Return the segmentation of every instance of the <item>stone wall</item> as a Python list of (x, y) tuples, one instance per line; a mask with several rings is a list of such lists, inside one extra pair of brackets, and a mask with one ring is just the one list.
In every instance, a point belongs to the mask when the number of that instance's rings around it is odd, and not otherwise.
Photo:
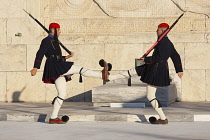
[[(101, 69), (97, 62), (102, 58), (113, 64), (113, 73), (128, 69), (134, 66), (134, 59), (140, 57), (156, 41), (156, 28), (159, 23), (164, 22), (172, 24), (181, 13), (183, 9), (191, 11), (186, 13), (180, 21), (169, 34), (169, 37), (174, 44), (182, 59), (184, 71), (184, 76), (182, 80), (182, 93), (180, 98), (184, 101), (210, 101), (210, 63), (208, 59), (210, 55), (208, 51), (210, 47), (209, 39), (210, 27), (210, 19), (208, 18), (209, 12), (210, 2), (206, 0), (196, 2), (188, 0), (115, 0), (32, 0), (12, 0), (6, 1), (0, 0), (1, 4), (0, 7), (1, 11), (0, 14), (1, 28), (0, 37), (1, 41), (0, 60), (0, 76), (2, 77), (0, 81), (0, 101), (50, 102), (55, 97), (57, 93), (54, 85), (48, 84), (43, 84), (41, 80), (44, 63), (35, 77), (30, 77), (30, 71), (32, 68), (36, 52), (38, 49), (41, 41), (47, 34), (21, 9), (25, 9), (30, 13), (47, 27), (50, 22), (60, 22), (62, 33), (60, 40), (69, 50), (74, 52), (75, 56), (68, 61), (74, 61), (76, 65), (80, 65), (95, 70), (100, 71)], [(94, 87), (102, 85), (102, 81), (94, 78), (85, 78), (83, 83), (78, 83), (79, 75), (74, 75), (72, 81), (67, 83), (67, 97), (68, 101), (90, 101), (90, 90)], [(171, 72), (174, 73), (173, 65), (169, 59)], [(21, 38), (14, 35), (21, 32)]]

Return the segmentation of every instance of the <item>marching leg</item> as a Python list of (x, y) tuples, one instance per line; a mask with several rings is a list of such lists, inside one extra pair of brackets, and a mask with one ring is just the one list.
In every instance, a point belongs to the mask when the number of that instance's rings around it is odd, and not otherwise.
[(82, 82), (82, 75), (88, 77), (93, 77), (97, 78), (102, 79), (107, 82), (109, 81), (109, 74), (108, 70), (109, 72), (112, 68), (112, 65), (103, 60), (100, 60), (99, 63), (103, 68), (104, 69), (100, 72), (93, 71), (89, 69), (87, 69), (83, 67), (75, 65), (72, 65), (72, 66), (68, 72), (63, 75), (76, 74), (80, 74), (80, 80), (78, 81)]
[(109, 75), (109, 80), (113, 80), (125, 78), (129, 78), (131, 75), (131, 77), (135, 75), (137, 75), (136, 68), (135, 67), (128, 70), (129, 71), (124, 71), (118, 74), (113, 75)]
[(148, 99), (151, 103), (153, 107), (160, 117), (160, 119), (150, 123), (157, 124), (167, 124), (168, 122), (168, 120), (166, 118), (165, 114), (164, 114), (162, 109), (161, 106), (161, 105), (158, 99), (156, 99), (155, 92), (156, 94), (156, 89), (158, 88), (148, 85), (150, 86), (147, 86), (148, 93), (147, 96)]
[(69, 71), (65, 74), (63, 75), (76, 74), (80, 74), (81, 72), (81, 75), (88, 77), (93, 77), (102, 79), (102, 75), (101, 72), (98, 72), (87, 69), (80, 66), (74, 65), (73, 64)]
[(53, 110), (49, 123), (51, 124), (55, 124), (55, 123), (59, 124), (63, 124), (67, 122), (64, 122), (58, 118), (58, 113), (63, 103), (63, 101), (66, 95), (66, 81), (64, 76), (59, 77), (55, 82), (55, 85), (58, 92), (58, 96), (54, 98), (53, 102), (54, 106)]

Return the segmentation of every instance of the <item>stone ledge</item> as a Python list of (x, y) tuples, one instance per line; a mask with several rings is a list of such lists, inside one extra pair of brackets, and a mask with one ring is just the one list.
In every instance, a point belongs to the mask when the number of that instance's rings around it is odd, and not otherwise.
[[(64, 102), (60, 111), (59, 117), (66, 115), (70, 116), (70, 121), (113, 121), (136, 122), (147, 122), (148, 118), (152, 116), (158, 117), (158, 116), (154, 109), (150, 107), (142, 108), (120, 108), (98, 107), (93, 107), (93, 102)], [(53, 106), (49, 103), (4, 103), (0, 102), (0, 121), (23, 121), (44, 122), (48, 122), (51, 115), (52, 108)], [(171, 122), (187, 122), (192, 121), (190, 122), (203, 121), (210, 121), (210, 112), (209, 105), (210, 107), (210, 102), (177, 102), (167, 107), (163, 107), (164, 112), (170, 123)]]
[[(147, 95), (146, 84), (142, 83), (134, 84), (131, 85), (133, 86), (128, 87), (127, 84), (123, 83), (109, 83), (107, 84), (102, 86), (96, 87), (92, 89), (92, 103), (93, 101), (95, 107), (99, 107), (100, 105), (105, 106), (110, 106), (110, 103), (145, 103), (147, 107), (148, 106), (151, 106), (150, 102), (147, 100), (146, 95)], [(172, 84), (168, 87), (160, 87), (158, 88), (156, 93), (157, 99), (159, 99), (161, 103), (164, 107), (168, 106), (173, 103), (177, 100), (177, 92), (176, 88), (174, 84)], [(120, 81), (113, 81), (116, 82), (127, 82), (123, 79)]]

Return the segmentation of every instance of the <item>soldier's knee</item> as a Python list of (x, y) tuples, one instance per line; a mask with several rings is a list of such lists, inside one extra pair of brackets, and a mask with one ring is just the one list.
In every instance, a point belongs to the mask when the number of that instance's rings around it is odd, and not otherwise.
[(153, 98), (155, 99), (150, 100), (149, 99), (150, 103), (155, 102), (155, 106), (152, 107), (157, 108), (163, 107), (162, 106), (160, 102), (157, 98)]

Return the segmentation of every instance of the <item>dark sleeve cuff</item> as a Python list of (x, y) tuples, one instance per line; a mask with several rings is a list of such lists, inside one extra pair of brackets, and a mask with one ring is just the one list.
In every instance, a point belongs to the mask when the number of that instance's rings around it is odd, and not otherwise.
[(175, 66), (176, 73), (181, 72), (183, 72), (182, 65), (183, 64), (180, 64)]
[(34, 64), (34, 68), (40, 69), (41, 61), (39, 60), (35, 60)]

